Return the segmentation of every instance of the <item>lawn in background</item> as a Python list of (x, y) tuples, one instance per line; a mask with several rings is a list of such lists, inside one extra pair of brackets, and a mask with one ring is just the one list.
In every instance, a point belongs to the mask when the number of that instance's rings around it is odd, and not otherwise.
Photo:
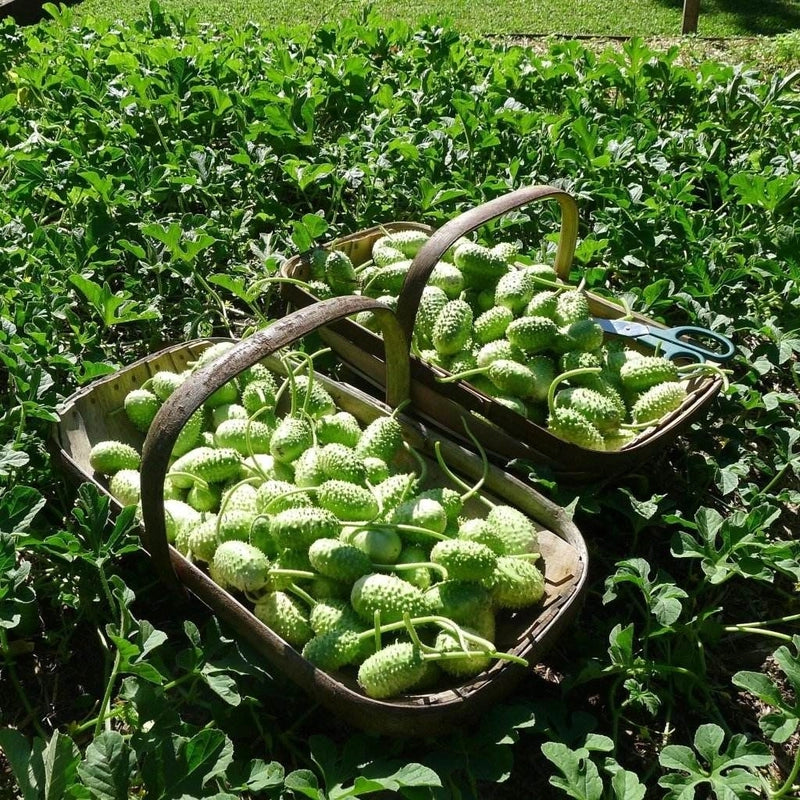
[[(379, 0), (372, 5), (379, 14), (388, 18), (401, 19), (413, 24), (426, 15), (451, 19), (456, 28), (466, 32), (484, 34), (570, 34), (669, 36), (680, 34), (683, 0), (627, 0), (610, 3), (605, 0), (500, 0), (492, 3), (469, 2), (464, 0)], [(269, 2), (254, 0), (161, 0), (163, 11), (193, 11), (200, 20), (237, 26), (249, 21), (275, 26), (305, 24), (315, 26), (324, 21), (350, 15), (364, 4), (359, 0), (336, 0), (329, 4), (321, 4), (313, 0), (276, 0)], [(800, 28), (800, 0), (702, 0), (698, 34), (707, 37), (774, 35)], [(84, 0), (74, 7), (80, 19), (93, 15), (115, 19), (133, 20), (142, 17), (147, 11), (149, 0)]]

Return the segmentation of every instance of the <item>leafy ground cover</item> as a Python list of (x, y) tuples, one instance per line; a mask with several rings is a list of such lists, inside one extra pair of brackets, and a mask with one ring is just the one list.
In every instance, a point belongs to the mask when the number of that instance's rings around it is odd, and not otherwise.
[[(356, 797), (378, 792), (411, 798), (546, 796), (587, 798), (796, 796), (800, 676), (797, 422), (800, 338), (800, 240), (797, 136), (800, 108), (795, 75), (715, 63), (679, 65), (676, 50), (657, 54), (637, 40), (598, 55), (576, 42), (555, 43), (546, 53), (470, 38), (444, 27), (350, 19), (292, 39), (246, 27), (206, 28), (153, 8), (133, 25), (78, 24), (68, 10), (40, 28), (0, 27), (0, 362), (0, 701), (3, 793), (28, 798)], [(183, 604), (160, 590), (137, 540), (131, 508), (116, 520), (91, 484), (75, 490), (58, 471), (46, 444), (58, 401), (82, 385), (166, 344), (205, 334), (241, 334), (281, 313), (277, 297), (252, 288), (285, 257), (315, 240), (398, 218), (438, 224), (481, 201), (534, 181), (561, 185), (576, 194), (582, 213), (574, 273), (593, 289), (624, 295), (634, 309), (669, 322), (703, 324), (732, 337), (740, 348), (727, 389), (708, 416), (658, 459), (613, 486), (560, 487), (535, 463), (514, 468), (573, 512), (591, 550), (590, 591), (578, 620), (523, 688), (471, 727), (428, 742), (387, 740), (350, 730), (274, 674), (196, 603)], [(552, 249), (553, 216), (547, 210), (515, 215), (502, 223), (503, 233)]]
[[(550, 0), (534, 3), (511, 0), (491, 4), (465, 3), (454, 0), (439, 0), (435, 2), (397, 2), (393, 0), (377, 0), (372, 7), (386, 19), (399, 19), (415, 26), (423, 15), (451, 19), (458, 29), (466, 33), (529, 34), (546, 33), (643, 36), (674, 35), (680, 33), (683, 2), (679, 0), (630, 0), (624, 3), (599, 3), (594, 0)], [(350, 0), (344, 0), (322, 7), (318, 4), (294, 0), (268, 4), (242, 0), (222, 4), (206, 0), (164, 0), (162, 7), (171, 13), (196, 12), (199, 18), (222, 24), (241, 25), (251, 20), (269, 26), (305, 23), (313, 26), (349, 16), (358, 11), (359, 4)], [(703, 0), (698, 31), (702, 36), (752, 36), (784, 33), (800, 27), (800, 4), (795, 0), (770, 0), (756, 4), (743, 0)], [(147, 10), (148, 0), (120, 3), (115, 0), (82, 0), (75, 10), (82, 16), (98, 16), (131, 20), (138, 18)]]

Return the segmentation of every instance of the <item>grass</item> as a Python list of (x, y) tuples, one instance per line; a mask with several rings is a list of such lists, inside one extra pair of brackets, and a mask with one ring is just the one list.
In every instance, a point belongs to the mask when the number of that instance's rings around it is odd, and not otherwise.
[[(487, 4), (453, 0), (421, 1), (379, 0), (372, 5), (380, 15), (414, 24), (423, 17), (452, 20), (454, 27), (466, 33), (489, 34), (535, 34), (672, 36), (680, 33), (682, 0), (627, 0), (611, 4), (590, 0), (508, 0)], [(316, 3), (311, 0), (282, 0), (266, 4), (255, 0), (230, 0), (222, 4), (214, 0), (163, 0), (162, 9), (171, 12), (192, 12), (201, 20), (238, 26), (248, 21), (255, 21), (269, 27), (303, 24), (315, 26), (324, 21), (351, 15), (362, 4), (357, 0), (340, 0), (332, 5)], [(800, 27), (800, 2), (796, 0), (702, 0), (698, 34), (707, 37), (758, 36), (781, 34)], [(124, 3), (113, 0), (83, 0), (76, 9), (79, 18), (86, 19), (93, 15), (129, 21), (143, 17), (148, 7), (148, 0), (134, 0)]]

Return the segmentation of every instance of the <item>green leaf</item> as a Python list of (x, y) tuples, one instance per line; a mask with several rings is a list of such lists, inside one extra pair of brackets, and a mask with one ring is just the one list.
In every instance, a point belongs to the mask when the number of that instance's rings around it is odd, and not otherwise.
[(78, 774), (83, 784), (90, 789), (93, 800), (116, 800), (127, 796), (131, 778), (136, 768), (135, 755), (122, 735), (116, 731), (104, 731), (88, 745), (84, 759), (78, 767)]
[(44, 766), (44, 800), (63, 800), (67, 795), (67, 788), (73, 784), (80, 758), (79, 750), (70, 737), (55, 731), (42, 754), (42, 758)]
[(267, 763), (261, 760), (255, 760), (251, 763), (249, 776), (247, 779), (247, 786), (250, 791), (255, 792), (267, 791), (280, 786), (284, 784), (285, 771), (283, 766), (278, 762), (274, 761)]
[(0, 746), (19, 787), (23, 794), (23, 800), (39, 800), (42, 796), (43, 788), (43, 778), (40, 778), (33, 766), (34, 761), (31, 756), (31, 748), (26, 737), (18, 731), (8, 728), (0, 730)]
[(301, 794), (314, 800), (324, 800), (324, 796), (320, 791), (316, 776), (309, 770), (303, 769), (293, 771), (286, 775), (284, 782), (285, 788)]
[(571, 750), (561, 742), (547, 742), (542, 745), (542, 753), (563, 773), (563, 778), (558, 776), (551, 776), (549, 782), (554, 786), (561, 789), (569, 796), (578, 800), (601, 800), (603, 791), (603, 783), (596, 765), (589, 759), (589, 751), (583, 748), (576, 750)]
[(20, 536), (28, 531), (34, 519), (45, 506), (46, 501), (39, 491), (31, 487), (18, 485), (6, 492), (0, 489), (0, 532), (7, 533), (13, 536)]

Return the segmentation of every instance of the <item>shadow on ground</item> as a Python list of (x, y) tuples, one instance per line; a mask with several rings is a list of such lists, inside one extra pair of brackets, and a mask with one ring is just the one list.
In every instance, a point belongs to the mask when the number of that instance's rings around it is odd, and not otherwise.
[[(703, 35), (703, 22), (714, 15), (722, 13), (735, 16), (745, 35), (757, 36), (762, 35), (770, 36), (784, 33), (800, 28), (800, 2), (795, 0), (725, 0), (700, 0), (699, 31)], [(664, 6), (679, 9), (683, 9), (683, 0), (657, 0)]]

